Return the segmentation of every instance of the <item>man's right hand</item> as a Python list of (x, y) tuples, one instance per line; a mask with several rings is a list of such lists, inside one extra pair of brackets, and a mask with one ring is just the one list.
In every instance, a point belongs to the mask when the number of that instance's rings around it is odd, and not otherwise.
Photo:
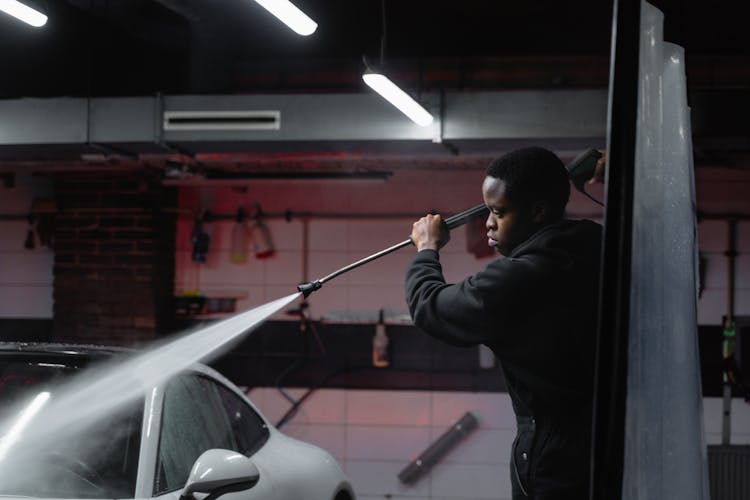
[(435, 215), (429, 214), (416, 221), (413, 225), (410, 237), (412, 242), (416, 247), (418, 251), (428, 249), (439, 250), (440, 228), (442, 219), (440, 215)]

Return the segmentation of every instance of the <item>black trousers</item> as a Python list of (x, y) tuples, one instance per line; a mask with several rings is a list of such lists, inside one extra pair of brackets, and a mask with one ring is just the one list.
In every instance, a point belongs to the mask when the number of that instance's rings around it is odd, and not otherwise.
[(541, 417), (517, 417), (518, 431), (512, 447), (510, 468), (513, 500), (589, 500), (589, 488), (591, 428), (590, 423), (582, 419), (574, 421)]

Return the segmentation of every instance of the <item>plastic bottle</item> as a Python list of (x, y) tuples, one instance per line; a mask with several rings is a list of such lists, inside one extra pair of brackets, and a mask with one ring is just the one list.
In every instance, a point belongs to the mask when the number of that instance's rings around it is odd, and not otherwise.
[(242, 264), (246, 263), (248, 255), (248, 234), (249, 230), (247, 226), (244, 209), (240, 208), (237, 214), (235, 223), (232, 229), (231, 240), (230, 262), (237, 264)]
[(385, 325), (383, 321), (383, 312), (381, 308), (380, 313), (379, 320), (375, 327), (375, 334), (373, 338), (373, 366), (378, 367), (385, 367), (389, 366), (389, 359), (388, 346), (389, 340), (386, 331)]

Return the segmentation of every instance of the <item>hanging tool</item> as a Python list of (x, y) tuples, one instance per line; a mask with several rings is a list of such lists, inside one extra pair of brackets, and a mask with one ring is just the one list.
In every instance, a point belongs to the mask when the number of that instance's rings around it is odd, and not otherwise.
[[(298, 291), (302, 292), (305, 297), (309, 296), (312, 292), (322, 287), (324, 283), (346, 272), (414, 243), (410, 238), (406, 240), (346, 266), (318, 280), (300, 284), (297, 287)], [(487, 214), (487, 207), (482, 204), (469, 209), (447, 218), (441, 222), (441, 232), (438, 244), (441, 247), (450, 240), (449, 231), (464, 224), (470, 220), (483, 215)]]
[(266, 259), (275, 256), (275, 249), (269, 228), (264, 221), (264, 213), (259, 203), (254, 202), (254, 212), (251, 218), (252, 222), (249, 229), (252, 241), (254, 255), (258, 259)]
[(211, 221), (211, 213), (207, 211), (203, 213), (203, 215), (195, 218), (193, 228), (191, 233), (192, 249), (192, 261), (198, 263), (206, 263), (206, 255), (208, 251), (210, 243), (210, 236), (203, 228), (203, 224)]
[(231, 238), (230, 262), (241, 265), (246, 263), (248, 254), (248, 233), (249, 231), (246, 222), (247, 215), (244, 208), (240, 206), (237, 211), (235, 218), (235, 223), (232, 229)]

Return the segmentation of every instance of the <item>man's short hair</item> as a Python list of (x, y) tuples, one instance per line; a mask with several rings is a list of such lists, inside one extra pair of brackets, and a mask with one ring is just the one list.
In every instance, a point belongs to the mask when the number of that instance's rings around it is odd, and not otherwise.
[(570, 195), (569, 174), (563, 163), (556, 154), (544, 148), (538, 147), (529, 147), (516, 150), (506, 154), (492, 161), (486, 169), (485, 175), (502, 180), (506, 183), (506, 195), (512, 202), (529, 205), (536, 201), (542, 201), (547, 203), (551, 220), (556, 220), (562, 217)]

